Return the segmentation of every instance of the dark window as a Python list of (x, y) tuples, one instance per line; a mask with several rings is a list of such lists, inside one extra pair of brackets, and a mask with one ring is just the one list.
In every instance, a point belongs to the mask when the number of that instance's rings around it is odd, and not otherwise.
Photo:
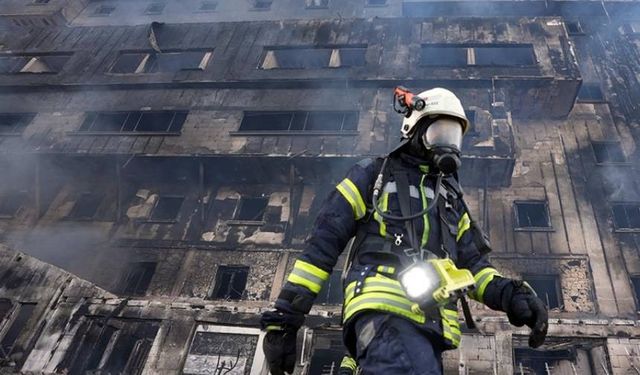
[(183, 70), (200, 70), (204, 69), (203, 62), (206, 52), (198, 51), (188, 51), (184, 52), (170, 52), (151, 55), (144, 71), (150, 73), (163, 72), (177, 72)]
[(156, 269), (156, 262), (135, 262), (129, 264), (125, 272), (122, 285), (120, 289), (123, 294), (133, 296), (142, 296), (146, 293)]
[(4, 319), (8, 317), (13, 307), (11, 300), (4, 298), (0, 298), (0, 325), (4, 320)]
[(528, 66), (535, 65), (535, 58), (532, 46), (524, 46), (520, 45), (516, 46), (489, 46), (474, 46), (475, 60), (475, 65), (480, 66)]
[(595, 103), (600, 102), (604, 102), (604, 96), (599, 83), (595, 82), (583, 82), (580, 88), (577, 98), (578, 102)]
[(333, 304), (341, 304), (343, 301), (343, 292), (341, 276), (342, 276), (342, 271), (333, 271), (328, 281), (324, 283), (324, 284), (316, 299), (316, 303)]
[(143, 60), (148, 54), (146, 53), (121, 53), (115, 63), (112, 67), (110, 71), (113, 73), (136, 73), (138, 70)]
[(316, 111), (312, 112), (245, 112), (238, 132), (315, 132), (319, 133), (326, 132), (353, 132), (357, 130), (358, 116), (358, 112), (325, 112)]
[(640, 203), (613, 203), (612, 206), (614, 225), (616, 230), (640, 230)]
[(182, 373), (186, 375), (190, 375), (203, 374), (203, 363), (207, 365), (207, 373), (214, 374), (225, 374), (250, 375), (255, 354), (258, 349), (258, 334), (210, 332), (200, 330), (195, 333)]
[(368, 6), (382, 6), (387, 4), (387, 0), (366, 0)]
[(199, 10), (203, 12), (210, 12), (215, 11), (218, 5), (218, 2), (214, 1), (203, 1), (200, 5)]
[(638, 275), (634, 275), (636, 276), (631, 276), (631, 280), (633, 288), (634, 288), (634, 292), (636, 299), (636, 310), (640, 311), (640, 276)]
[(584, 34), (584, 32), (581, 25), (579, 21), (566, 21), (565, 24), (567, 31), (569, 35), (580, 35)]
[(180, 131), (187, 116), (187, 112), (179, 111), (152, 111), (148, 112), (106, 112), (88, 113), (78, 131), (83, 132), (108, 133), (170, 133), (176, 133)]
[(160, 196), (152, 212), (150, 217), (151, 221), (159, 221), (174, 222), (177, 218), (183, 203), (185, 197), (179, 196)]
[(331, 67), (343, 67), (364, 66), (366, 62), (365, 58), (366, 48), (342, 48), (338, 50), (339, 56), (339, 61), (334, 63)]
[(153, 3), (149, 4), (145, 10), (145, 14), (152, 15), (158, 15), (162, 13), (164, 9), (166, 4), (159, 2), (155, 2), (157, 3)]
[(307, 0), (306, 3), (306, 7), (310, 9), (316, 9), (327, 8), (328, 6), (329, 0)]
[(141, 374), (159, 327), (158, 322), (121, 319), (108, 319), (101, 317), (84, 317), (85, 321), (80, 325), (64, 358), (60, 365), (60, 369), (64, 369), (63, 373), (76, 374), (83, 374), (87, 373), (98, 374), (126, 374), (137, 375)]
[(236, 210), (234, 217), (235, 220), (248, 221), (262, 221), (268, 204), (268, 197), (242, 197), (238, 204), (239, 206)]
[(47, 73), (54, 74), (60, 72), (70, 57), (70, 54), (48, 54), (50, 55), (27, 56), (6, 56), (0, 57), (0, 73)]
[(115, 6), (107, 5), (99, 5), (95, 10), (93, 14), (95, 16), (107, 16), (109, 15), (115, 10)]
[(271, 0), (254, 0), (253, 5), (253, 9), (260, 10), (269, 10), (271, 6), (272, 2)]
[(241, 299), (245, 289), (249, 270), (249, 267), (243, 266), (219, 266), (216, 275), (214, 288), (208, 299), (214, 299), (237, 300)]
[(421, 54), (421, 64), (427, 66), (445, 66), (449, 67), (466, 66), (468, 63), (468, 48), (452, 45), (426, 45), (422, 47)]
[(365, 66), (366, 46), (346, 46), (333, 48), (326, 47), (306, 48), (275, 48), (267, 49), (265, 55), (261, 68), (264, 69), (310, 69), (333, 68), (360, 66)]
[(77, 198), (72, 209), (67, 217), (68, 218), (72, 219), (89, 220), (94, 218), (103, 199), (104, 195), (99, 193), (89, 192), (82, 192)]
[(0, 135), (5, 134), (21, 134), (24, 129), (32, 120), (36, 116), (33, 114), (11, 114), (5, 113), (0, 115)]
[(41, 5), (48, 4), (50, 0), (34, 0), (33, 3), (34, 4)]
[(26, 191), (10, 191), (0, 197), (0, 218), (13, 218), (25, 204), (27, 202), (28, 194)]
[(592, 142), (593, 149), (595, 154), (596, 162), (599, 163), (621, 163), (626, 162), (626, 158), (619, 142)]
[(178, 51), (174, 52), (153, 53), (139, 52), (121, 52), (110, 71), (112, 73), (131, 74), (138, 73), (173, 73), (185, 70), (202, 70), (206, 68), (211, 55), (211, 51)]
[(554, 369), (560, 361), (565, 361), (576, 362), (575, 352), (571, 350), (535, 350), (527, 348), (514, 348), (514, 374), (539, 375), (555, 374)]
[(25, 328), (35, 309), (36, 304), (26, 303), (21, 303), (18, 308), (19, 310), (13, 321), (0, 342), (0, 358), (7, 359), (11, 355), (15, 348), (15, 343), (24, 327)]
[(528, 282), (535, 291), (539, 298), (543, 300), (550, 309), (562, 307), (561, 300), (559, 282), (559, 277), (556, 275), (523, 275), (523, 279)]
[(526, 229), (533, 228), (550, 228), (551, 226), (546, 202), (540, 201), (526, 201), (524, 202), (515, 202), (515, 206), (517, 223), (517, 227)]

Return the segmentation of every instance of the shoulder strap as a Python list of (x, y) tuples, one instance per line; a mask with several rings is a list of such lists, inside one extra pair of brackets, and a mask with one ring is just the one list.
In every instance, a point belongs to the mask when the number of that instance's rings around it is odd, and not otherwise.
[[(401, 211), (403, 216), (409, 216), (413, 213), (411, 212), (410, 191), (408, 177), (406, 171), (394, 171), (393, 173), (397, 187), (397, 197)], [(405, 220), (404, 222), (408, 237), (408, 241), (417, 254), (421, 253), (420, 245), (417, 241), (414, 220)]]

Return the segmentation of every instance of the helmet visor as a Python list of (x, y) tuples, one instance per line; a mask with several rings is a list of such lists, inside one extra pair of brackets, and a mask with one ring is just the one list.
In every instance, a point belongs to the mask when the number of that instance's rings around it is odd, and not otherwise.
[(435, 146), (455, 146), (459, 151), (462, 144), (463, 128), (462, 124), (457, 120), (450, 118), (439, 118), (429, 125), (423, 136), (423, 141), (426, 147)]

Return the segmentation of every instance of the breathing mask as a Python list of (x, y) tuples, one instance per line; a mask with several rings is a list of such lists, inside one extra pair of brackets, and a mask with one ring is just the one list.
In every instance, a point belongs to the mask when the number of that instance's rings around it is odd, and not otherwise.
[(424, 146), (428, 151), (427, 155), (438, 169), (445, 174), (450, 174), (455, 172), (461, 165), (460, 156), (460, 150), (462, 142), (463, 132), (463, 128), (459, 120), (448, 117), (439, 117), (428, 125), (426, 129), (421, 135), (421, 140)]

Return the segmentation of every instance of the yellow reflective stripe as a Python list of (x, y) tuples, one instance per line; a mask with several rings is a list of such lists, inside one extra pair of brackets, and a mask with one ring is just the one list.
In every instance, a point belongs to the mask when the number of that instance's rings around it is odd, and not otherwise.
[(347, 355), (343, 357), (340, 367), (343, 368), (348, 368), (354, 371), (357, 369), (357, 365), (355, 360), (351, 357)]
[(377, 269), (378, 272), (383, 273), (390, 274), (394, 274), (395, 272), (395, 267), (389, 266), (378, 266)]
[(345, 322), (356, 313), (365, 310), (385, 311), (406, 317), (420, 324), (425, 323), (425, 317), (423, 313), (414, 313), (411, 309), (413, 303), (406, 298), (387, 293), (377, 292), (369, 292), (371, 293), (362, 294), (352, 299), (349, 303), (345, 303), (345, 307), (343, 319)]
[[(382, 237), (386, 237), (386, 225), (383, 218), (376, 212), (374, 210), (374, 216), (373, 214), (374, 220), (378, 221), (379, 227), (379, 232)], [(388, 208), (388, 201), (389, 193), (385, 192), (384, 192), (382, 196), (382, 205), (381, 209), (383, 212), (387, 212)]]
[(330, 276), (329, 272), (325, 271), (318, 267), (312, 264), (299, 259), (294, 263), (294, 270), (299, 269), (311, 274), (323, 281), (327, 280)]
[(460, 239), (465, 232), (469, 229), (471, 224), (470, 219), (470, 218), (467, 212), (465, 212), (462, 216), (458, 223), (458, 233), (456, 239), (456, 241), (460, 240)]
[(321, 289), (323, 284), (329, 277), (329, 273), (311, 264), (301, 260), (297, 260), (292, 271), (289, 275), (287, 279), (291, 283), (305, 287), (314, 293), (318, 293)]
[[(422, 246), (426, 246), (428, 241), (430, 228), (429, 224), (428, 213), (423, 216), (424, 226), (423, 233), (421, 241)], [(425, 181), (426, 174), (422, 176), (420, 183), (420, 193), (422, 200), (422, 208), (427, 207), (427, 200), (425, 192), (424, 179)]]
[(458, 321), (458, 314), (457, 310), (453, 310), (444, 308), (440, 308), (440, 313), (442, 317), (443, 336), (451, 342), (453, 346), (458, 347), (460, 343), (462, 335), (459, 322)]
[(350, 179), (346, 178), (336, 186), (337, 189), (343, 196), (351, 206), (354, 212), (356, 220), (358, 220), (365, 216), (366, 212), (366, 207), (363, 199), (358, 189)]
[(457, 310), (455, 310), (443, 309), (445, 308), (441, 309), (441, 315), (442, 313), (443, 317), (446, 317), (450, 319), (457, 320), (458, 318), (458, 314)]
[(470, 297), (479, 302), (483, 302), (483, 296), (486, 288), (488, 284), (492, 281), (495, 276), (502, 276), (498, 271), (490, 267), (486, 267), (488, 268), (484, 268), (475, 275), (474, 276), (475, 284), (476, 282), (475, 289), (469, 293)]
[(268, 325), (265, 330), (268, 331), (280, 331), (284, 329), (281, 326), (277, 325)]

